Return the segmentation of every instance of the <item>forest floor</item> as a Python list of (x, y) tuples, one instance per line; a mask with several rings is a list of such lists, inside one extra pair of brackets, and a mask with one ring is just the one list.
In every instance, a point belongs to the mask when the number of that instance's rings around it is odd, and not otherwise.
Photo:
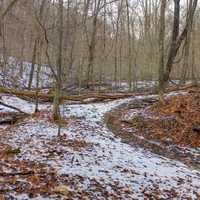
[[(101, 103), (78, 104), (74, 105), (63, 104), (61, 108), (64, 119), (60, 137), (57, 136), (57, 127), (51, 120), (52, 104), (40, 104), (40, 113), (34, 115), (34, 104), (9, 95), (2, 96), (2, 101), (8, 104), (13, 105), (30, 114), (12, 125), (2, 124), (0, 129), (0, 199), (22, 199), (67, 199), (104, 200), (163, 199), (200, 199), (200, 169), (194, 167), (196, 162), (198, 167), (199, 149), (198, 125), (198, 92), (191, 96), (183, 92), (178, 94), (173, 93), (167, 94), (165, 104), (158, 105), (156, 95), (138, 96)], [(144, 139), (150, 143), (165, 147), (174, 146), (181, 152), (179, 157), (169, 156), (162, 150), (154, 151), (151, 146), (143, 145)], [(183, 129), (175, 119), (167, 121), (161, 126), (159, 121), (178, 112), (182, 115), (183, 109), (186, 113), (184, 120), (178, 118), (182, 124), (188, 123), (188, 119), (195, 120), (195, 124), (189, 124)], [(14, 111), (0, 105), (0, 118), (6, 116)], [(187, 128), (192, 131), (194, 139), (179, 140), (179, 136), (185, 138)], [(185, 163), (182, 155), (182, 148), (194, 158)], [(144, 116), (155, 116), (159, 118), (147, 120), (143, 128)], [(166, 134), (162, 126), (167, 127), (170, 137), (166, 138), (160, 135)], [(138, 113), (143, 113), (137, 120), (133, 120)], [(138, 140), (131, 138), (138, 138), (143, 139), (143, 143)], [(132, 135), (128, 139), (122, 135)], [(196, 107), (187, 107), (193, 105), (194, 100)], [(116, 114), (118, 121), (112, 115)], [(130, 120), (137, 121), (131, 124)], [(176, 127), (175, 132), (171, 126)], [(175, 133), (179, 131), (181, 136)], [(191, 156), (185, 156), (186, 160)], [(184, 106), (182, 110), (182, 101)]]
[(200, 112), (199, 108), (200, 96), (199, 90), (193, 89), (186, 92), (183, 92), (178, 95), (166, 98), (164, 102), (159, 102), (157, 97), (155, 96), (151, 98), (143, 99), (139, 99), (136, 101), (132, 101), (115, 109), (106, 115), (107, 125), (112, 131), (126, 143), (141, 146), (150, 150), (157, 154), (174, 159), (180, 160), (186, 164), (200, 170)]

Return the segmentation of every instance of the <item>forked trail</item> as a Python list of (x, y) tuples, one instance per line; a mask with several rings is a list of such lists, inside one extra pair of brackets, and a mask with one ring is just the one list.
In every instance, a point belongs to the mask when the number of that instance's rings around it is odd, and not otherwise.
[[(62, 108), (62, 114), (71, 120), (67, 127), (62, 127), (62, 140), (56, 140), (57, 127), (45, 119), (40, 119), (30, 118), (19, 124), (4, 137), (8, 144), (14, 147), (21, 147), (21, 152), (17, 158), (21, 160), (30, 160), (39, 163), (43, 163), (56, 171), (59, 176), (74, 177), (78, 176), (82, 177), (82, 181), (75, 185), (69, 186), (71, 192), (77, 192), (77, 188), (90, 192), (91, 188), (95, 188), (94, 180), (104, 188), (104, 194), (96, 188), (89, 194), (87, 199), (144, 199), (144, 197), (149, 197), (169, 199), (198, 199), (200, 194), (200, 173), (189, 168), (180, 162), (163, 157), (152, 153), (147, 150), (126, 144), (121, 142), (120, 138), (115, 138), (114, 134), (107, 128), (104, 122), (104, 117), (105, 113), (122, 104), (138, 98), (149, 98), (144, 96), (137, 97), (109, 102), (83, 105), (64, 105)], [(20, 196), (12, 192), (15, 197), (25, 199), (29, 197)], [(27, 110), (31, 110), (32, 105), (26, 104)], [(78, 141), (78, 142), (70, 145), (67, 141)], [(47, 105), (44, 109), (50, 109)]]

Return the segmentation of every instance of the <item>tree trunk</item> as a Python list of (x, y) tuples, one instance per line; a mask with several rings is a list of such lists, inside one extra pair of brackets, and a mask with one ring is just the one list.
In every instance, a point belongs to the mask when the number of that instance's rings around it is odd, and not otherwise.
[(164, 43), (165, 37), (165, 20), (166, 4), (166, 0), (161, 0), (160, 17), (159, 40), (159, 72), (159, 93), (162, 100), (162, 94), (164, 90), (163, 85), (164, 87), (164, 75), (165, 61), (164, 56), (165, 58), (165, 41)]
[(35, 38), (34, 44), (33, 53), (32, 57), (31, 70), (30, 72), (28, 85), (28, 89), (31, 89), (33, 79), (35, 67), (36, 60), (37, 48), (37, 44), (38, 40), (36, 39)]
[(61, 90), (61, 85), (62, 83), (61, 79), (62, 73), (62, 53), (63, 35), (63, 0), (59, 0), (59, 11), (58, 9), (59, 17), (59, 38), (58, 51), (57, 68), (57, 78), (55, 90), (55, 95), (53, 105), (53, 117), (54, 121), (55, 121), (59, 122), (59, 128), (58, 135), (60, 135), (60, 108), (59, 107), (60, 103), (59, 98), (60, 100)]
[(36, 94), (35, 109), (35, 113), (39, 112), (39, 100), (38, 96), (39, 90), (39, 82), (40, 78), (41, 64), (41, 59), (42, 45), (40, 40), (39, 43), (39, 49), (37, 53), (38, 61), (37, 69), (36, 78)]
[(87, 71), (87, 79), (86, 84), (88, 89), (89, 88), (89, 84), (92, 83), (93, 83), (94, 77), (93, 78), (94, 68), (94, 58), (95, 54), (96, 40), (97, 27), (98, 15), (100, 10), (100, 6), (101, 0), (98, 0), (97, 5), (95, 5), (94, 16), (93, 15), (92, 28), (91, 39), (89, 43), (89, 55)]
[(133, 90), (132, 89), (132, 54), (131, 41), (131, 37), (130, 22), (130, 17), (129, 8), (129, 4), (128, 0), (126, 0), (126, 9), (127, 19), (128, 35), (128, 77), (129, 87), (129, 91)]
[(173, 25), (172, 38), (170, 48), (168, 55), (165, 71), (162, 83), (160, 86), (164, 93), (164, 89), (169, 79), (169, 77), (173, 64), (173, 63), (178, 51), (177, 46), (177, 39), (179, 35), (179, 31), (180, 15), (180, 0), (174, 0), (174, 20)]
[(192, 26), (195, 12), (197, 5), (198, 0), (193, 0), (193, 3), (191, 7), (188, 11), (188, 16), (186, 20), (186, 24), (181, 33), (179, 37), (179, 32), (180, 14), (180, 0), (174, 0), (174, 21), (173, 25), (172, 38), (170, 47), (168, 55), (166, 64), (165, 71), (161, 88), (165, 88), (169, 79), (169, 78), (173, 65), (175, 59), (179, 49), (180, 49), (181, 45), (187, 36), (189, 32), (190, 30), (191, 32), (190, 26)]
[[(192, 26), (191, 24), (188, 28), (188, 32), (186, 36), (184, 48), (184, 55), (183, 66), (182, 71), (180, 84), (185, 84), (187, 73), (189, 70), (189, 56), (190, 52), (191, 40), (191, 36)], [(192, 6), (192, 1), (190, 1), (189, 6), (187, 9), (188, 10), (190, 10)], [(187, 18), (189, 17), (188, 15)]]

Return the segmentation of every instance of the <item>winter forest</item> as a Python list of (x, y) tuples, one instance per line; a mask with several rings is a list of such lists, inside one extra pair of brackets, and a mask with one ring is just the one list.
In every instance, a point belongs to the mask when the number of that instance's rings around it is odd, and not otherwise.
[(196, 0), (0, 0), (0, 200), (159, 200), (200, 200), (200, 2)]

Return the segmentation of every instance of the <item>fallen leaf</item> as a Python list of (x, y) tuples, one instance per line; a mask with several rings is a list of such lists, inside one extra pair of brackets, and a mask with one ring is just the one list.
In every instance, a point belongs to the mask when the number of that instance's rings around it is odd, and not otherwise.
[(60, 186), (55, 187), (54, 192), (57, 193), (67, 196), (69, 193), (69, 187), (64, 185), (60, 185)]

